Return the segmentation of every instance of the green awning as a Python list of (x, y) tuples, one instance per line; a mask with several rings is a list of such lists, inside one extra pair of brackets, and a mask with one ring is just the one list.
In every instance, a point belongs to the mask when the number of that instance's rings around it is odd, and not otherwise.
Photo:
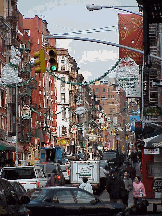
[(0, 145), (0, 151), (4, 151), (6, 148), (4, 145)]
[(15, 146), (10, 145), (6, 142), (4, 141), (0, 141), (0, 150), (3, 151), (7, 151), (5, 150), (10, 151), (15, 151), (16, 150)]

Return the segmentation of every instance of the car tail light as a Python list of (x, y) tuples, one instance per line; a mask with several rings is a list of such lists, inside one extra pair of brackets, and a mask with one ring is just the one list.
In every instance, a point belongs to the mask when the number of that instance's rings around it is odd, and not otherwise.
[(37, 182), (37, 187), (39, 187), (39, 182)]
[(66, 166), (66, 169), (69, 176), (69, 170)]
[(61, 178), (60, 174), (59, 176), (58, 174), (58, 180), (62, 179)]

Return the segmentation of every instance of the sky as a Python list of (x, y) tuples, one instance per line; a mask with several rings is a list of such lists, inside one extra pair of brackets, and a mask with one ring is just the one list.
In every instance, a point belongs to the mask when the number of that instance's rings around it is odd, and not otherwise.
[[(25, 18), (32, 18), (37, 15), (48, 23), (48, 29), (51, 34), (60, 34), (74, 31), (85, 30), (90, 30), (96, 28), (110, 27), (111, 31), (100, 32), (87, 34), (73, 35), (77, 37), (90, 38), (94, 39), (105, 40), (111, 42), (119, 43), (118, 26), (118, 13), (122, 12), (112, 9), (104, 9), (96, 11), (88, 11), (85, 6), (88, 4), (118, 6), (124, 9), (131, 11), (138, 12), (138, 7), (129, 7), (132, 6), (137, 6), (136, 0), (52, 0), (30, 0), (26, 1), (22, 0), (18, 0), (18, 9)], [(85, 81), (90, 81), (95, 79), (99, 77), (112, 68), (115, 64), (119, 57), (119, 48), (101, 44), (89, 42), (79, 41), (68, 39), (56, 39), (56, 47), (68, 49), (69, 54), (75, 59), (80, 69), (79, 72), (85, 77)], [(121, 7), (123, 6), (130, 6), (128, 7)]]

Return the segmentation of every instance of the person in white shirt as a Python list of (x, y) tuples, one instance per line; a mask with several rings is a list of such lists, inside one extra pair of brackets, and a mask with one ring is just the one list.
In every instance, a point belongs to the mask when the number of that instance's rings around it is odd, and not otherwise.
[(87, 191), (91, 193), (93, 193), (92, 187), (90, 183), (88, 183), (88, 178), (87, 177), (83, 177), (83, 183), (80, 184), (79, 188), (80, 188)]

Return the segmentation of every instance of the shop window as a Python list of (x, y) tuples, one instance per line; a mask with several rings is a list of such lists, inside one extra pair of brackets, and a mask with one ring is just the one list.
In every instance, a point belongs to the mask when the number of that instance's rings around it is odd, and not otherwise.
[(153, 178), (158, 177), (162, 177), (162, 162), (148, 162), (147, 165), (147, 176), (148, 178), (155, 177)]

